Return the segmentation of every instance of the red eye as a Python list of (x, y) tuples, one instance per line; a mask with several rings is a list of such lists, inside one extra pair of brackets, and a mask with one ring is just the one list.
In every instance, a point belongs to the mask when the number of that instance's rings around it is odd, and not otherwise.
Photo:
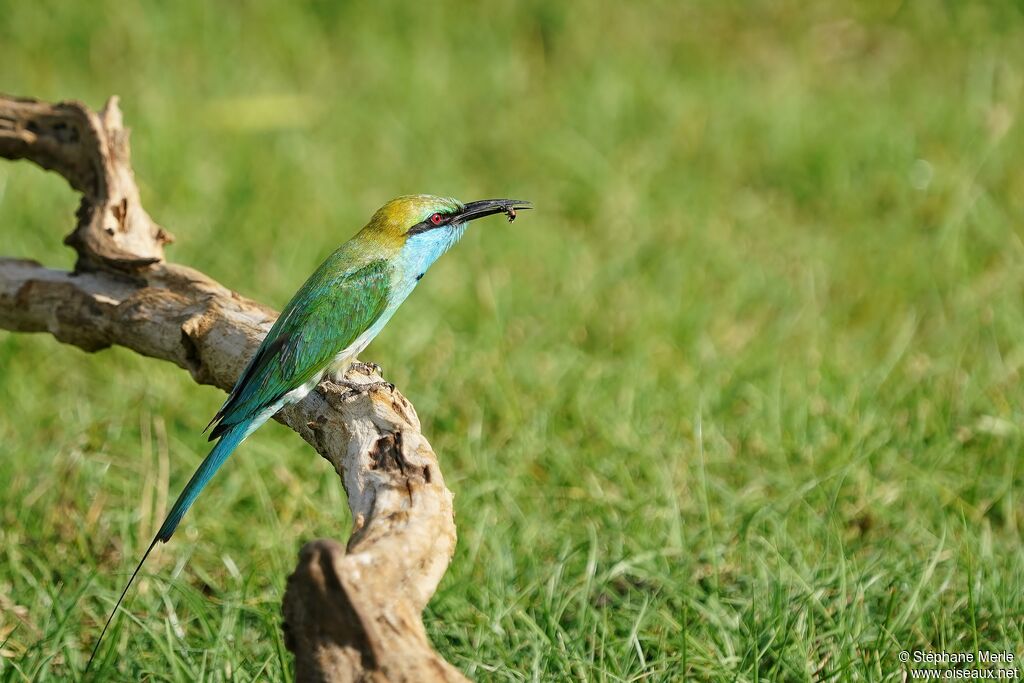
[(435, 225), (439, 225), (443, 222), (444, 218), (441, 213), (435, 213), (429, 217), (430, 222)]

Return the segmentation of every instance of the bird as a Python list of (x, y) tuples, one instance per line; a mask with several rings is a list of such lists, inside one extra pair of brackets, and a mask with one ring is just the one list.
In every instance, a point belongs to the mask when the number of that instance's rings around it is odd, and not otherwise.
[(380, 332), (417, 285), (434, 262), (460, 240), (472, 220), (503, 213), (511, 223), (519, 210), (532, 208), (530, 201), (493, 199), (462, 203), (453, 198), (421, 194), (400, 196), (384, 204), (358, 233), (338, 248), (313, 272), (284, 308), (206, 429), (210, 430), (209, 441), (217, 441), (179, 495), (124, 588), (94, 646), (86, 670), (90, 668), (108, 628), (138, 574), (157, 542), (168, 543), (184, 516), (216, 472), (242, 442), (283, 407), (301, 400), (326, 377), (341, 380), (351, 363)]

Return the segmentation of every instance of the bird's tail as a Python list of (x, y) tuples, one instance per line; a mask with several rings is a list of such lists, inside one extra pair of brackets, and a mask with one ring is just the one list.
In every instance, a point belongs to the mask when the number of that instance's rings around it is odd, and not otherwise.
[(165, 519), (154, 540), (158, 540), (166, 543), (171, 537), (185, 514), (222, 464), (251, 431), (249, 424), (244, 423), (234, 427), (223, 434), (218, 442), (201, 464), (189, 481), (179, 496)]
[(107, 620), (101, 633), (95, 644), (86, 669), (88, 671), (97, 653), (102, 640), (122, 602), (146, 560), (158, 541), (166, 542), (170, 539), (184, 515), (209, 481), (223, 463), (251, 431), (249, 423), (236, 426), (223, 434), (221, 438), (198, 468), (178, 498), (142, 557), (117, 601)]

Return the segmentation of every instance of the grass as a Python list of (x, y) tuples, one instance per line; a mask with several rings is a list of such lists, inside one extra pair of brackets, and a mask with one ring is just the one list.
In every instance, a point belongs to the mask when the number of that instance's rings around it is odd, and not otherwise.
[[(257, 299), (280, 307), (314, 266), (389, 197), (410, 192), (527, 197), (539, 207), (509, 227), (498, 219), (478, 226), (435, 269), (367, 353), (414, 402), (455, 496), (460, 546), (425, 619), (431, 639), (445, 657), (477, 680), (902, 681), (900, 650), (1024, 652), (1024, 509), (1021, 435), (1024, 355), (1024, 138), (1021, 134), (1024, 20), (1019, 2), (681, 3), (378, 3), (372, 10), (341, 3), (0, 2), (0, 88), (11, 93), (100, 104), (117, 93), (133, 133), (135, 167), (149, 212), (178, 237), (168, 254)], [(115, 348), (91, 356), (43, 335), (0, 335), (0, 682), (75, 678), (116, 595), (173, 497), (206, 452), (201, 430), (224, 396), (175, 368)], [(304, 540), (347, 535), (350, 521), (337, 477), (303, 442), (276, 424), (251, 438), (211, 485), (171, 544), (155, 553), (106, 646), (101, 669), (104, 680), (282, 681), (292, 669), (279, 629), (283, 583)], [(72, 254), (61, 243), (77, 201), (60, 179), (23, 163), (0, 163), (0, 252), (68, 268)]]

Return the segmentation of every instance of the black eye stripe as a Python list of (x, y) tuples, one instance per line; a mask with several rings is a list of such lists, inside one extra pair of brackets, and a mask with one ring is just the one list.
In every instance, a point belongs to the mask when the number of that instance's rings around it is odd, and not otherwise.
[[(448, 225), (456, 213), (452, 212), (447, 213), (443, 212), (435, 212), (434, 214), (409, 229), (406, 234), (411, 235), (417, 234)], [(434, 215), (441, 215), (441, 221), (433, 224), (432, 219)]]

